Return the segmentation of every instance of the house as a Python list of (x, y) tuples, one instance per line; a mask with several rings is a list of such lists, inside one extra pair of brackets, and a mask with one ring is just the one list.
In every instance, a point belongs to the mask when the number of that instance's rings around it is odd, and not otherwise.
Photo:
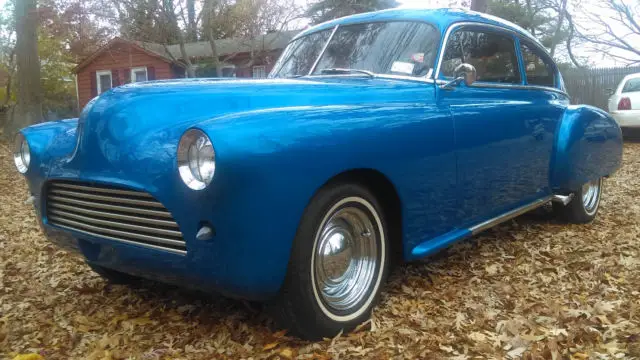
[[(92, 98), (114, 87), (127, 83), (154, 80), (181, 78), (185, 77), (185, 65), (179, 45), (167, 45), (130, 40), (116, 37), (78, 64), (72, 71), (76, 76), (76, 84), (78, 108), (82, 109)], [(222, 75), (226, 77), (247, 77), (262, 78), (267, 76), (283, 49), (297, 33), (297, 31), (267, 33), (254, 39), (224, 39), (215, 41), (217, 53), (222, 64)], [(209, 41), (185, 43), (185, 50), (195, 68), (197, 77), (212, 77), (216, 74), (211, 66), (213, 54)]]

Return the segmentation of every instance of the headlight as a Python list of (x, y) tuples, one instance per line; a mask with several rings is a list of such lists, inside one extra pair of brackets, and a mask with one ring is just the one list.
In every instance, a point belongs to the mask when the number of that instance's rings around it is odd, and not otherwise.
[(188, 187), (194, 190), (201, 190), (207, 187), (212, 181), (215, 171), (215, 152), (212, 143), (205, 133), (196, 129), (190, 129), (182, 137), (179, 143), (177, 156), (178, 168), (181, 178)]
[(14, 153), (13, 151), (14, 162), (16, 166), (18, 171), (23, 174), (27, 172), (30, 164), (30, 151), (28, 143), (26, 139), (22, 133), (18, 133), (15, 138), (14, 143)]

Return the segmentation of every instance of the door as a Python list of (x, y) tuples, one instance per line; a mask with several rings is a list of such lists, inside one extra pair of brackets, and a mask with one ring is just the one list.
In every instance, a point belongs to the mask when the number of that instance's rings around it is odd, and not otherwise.
[(458, 175), (458, 196), (460, 224), (470, 225), (498, 215), (549, 193), (549, 164), (553, 143), (554, 119), (540, 111), (540, 99), (534, 100), (531, 92), (535, 91), (526, 87), (519, 60), (519, 43), (512, 34), (480, 25), (458, 27), (450, 36), (445, 49), (439, 80), (450, 80), (454, 78), (454, 70), (459, 64), (466, 63), (473, 65), (477, 72), (477, 81), (469, 87), (463, 83), (447, 90), (439, 88), (439, 101), (450, 108), (454, 121)]

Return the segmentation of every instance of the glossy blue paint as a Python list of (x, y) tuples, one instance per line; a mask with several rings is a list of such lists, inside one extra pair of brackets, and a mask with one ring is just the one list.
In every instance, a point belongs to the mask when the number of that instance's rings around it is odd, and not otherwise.
[[(82, 253), (90, 262), (134, 274), (254, 300), (266, 300), (278, 291), (286, 273), (292, 243), (303, 211), (317, 190), (335, 176), (354, 169), (371, 169), (387, 177), (401, 201), (402, 239), (405, 260), (422, 257), (471, 234), (470, 227), (562, 189), (576, 189), (579, 184), (614, 172), (621, 164), (621, 143), (617, 126), (606, 114), (587, 107), (569, 107), (567, 95), (558, 89), (487, 87), (482, 84), (446, 91), (430, 80), (357, 76), (311, 76), (288, 80), (181, 80), (131, 84), (113, 89), (89, 103), (78, 119), (35, 126), (22, 130), (32, 149), (32, 164), (26, 175), (45, 231), (52, 241)], [(184, 236), (188, 252), (183, 256), (55, 228), (41, 212), (46, 205), (41, 194), (48, 180), (63, 179), (117, 185), (150, 193), (172, 213)], [(186, 130), (196, 127), (209, 135), (216, 150), (216, 171), (212, 184), (204, 191), (192, 191), (182, 181), (177, 172), (176, 152), (179, 139)], [(444, 34), (452, 22), (471, 21), (503, 26), (498, 20), (475, 14), (448, 10), (427, 11), (395, 10), (343, 19), (309, 30), (314, 31), (341, 23), (369, 21), (416, 20), (434, 22)], [(214, 225), (217, 235), (210, 241), (195, 240), (196, 232), (203, 221)]]
[(552, 168), (551, 186), (559, 192), (565, 192), (574, 189), (592, 179), (609, 175), (621, 166), (622, 158), (622, 148), (623, 140), (621, 130), (617, 124), (606, 112), (594, 107), (581, 105), (582, 106), (569, 106), (564, 113), (557, 131)]
[(419, 259), (434, 254), (456, 242), (472, 236), (472, 232), (468, 229), (457, 229), (427, 241), (414, 247), (411, 252), (410, 259)]

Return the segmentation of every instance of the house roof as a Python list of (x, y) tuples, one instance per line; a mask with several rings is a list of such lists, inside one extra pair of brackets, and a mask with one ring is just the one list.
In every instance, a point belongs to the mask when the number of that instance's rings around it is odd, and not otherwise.
[[(295, 36), (300, 31), (284, 31), (282, 32), (275, 32), (259, 36), (254, 39), (247, 39), (237, 38), (216, 40), (216, 49), (220, 57), (227, 56), (239, 53), (248, 53), (252, 51), (269, 51), (283, 49)], [(181, 64), (182, 55), (179, 44), (164, 46), (163, 44), (130, 40), (116, 37), (103, 46), (76, 66), (72, 71), (76, 73), (88, 65), (96, 58), (116, 43), (127, 43), (132, 45), (151, 56), (158, 58), (169, 63)], [(207, 41), (185, 43), (186, 52), (190, 58), (208, 58), (212, 57), (212, 51), (210, 43)]]
[(155, 57), (170, 63), (172, 62), (172, 60), (159, 53), (144, 48), (132, 41), (127, 40), (119, 37), (115, 37), (106, 44), (101, 47), (74, 67), (72, 70), (73, 73), (77, 73), (88, 65), (99, 56), (110, 48), (114, 45), (120, 43), (124, 43), (132, 45), (141, 51), (153, 57)]
[[(254, 39), (233, 38), (216, 40), (216, 49), (219, 57), (226, 56), (238, 53), (248, 53), (252, 51), (269, 51), (283, 49), (295, 36), (300, 31), (291, 31), (275, 32), (259, 36)], [(162, 44), (136, 41), (137, 45), (143, 48), (158, 54), (168, 59), (174, 59), (178, 60), (182, 59), (182, 54), (180, 50), (180, 45), (169, 45), (165, 48)], [(209, 41), (185, 43), (186, 53), (192, 58), (207, 58), (212, 57), (212, 50)]]

